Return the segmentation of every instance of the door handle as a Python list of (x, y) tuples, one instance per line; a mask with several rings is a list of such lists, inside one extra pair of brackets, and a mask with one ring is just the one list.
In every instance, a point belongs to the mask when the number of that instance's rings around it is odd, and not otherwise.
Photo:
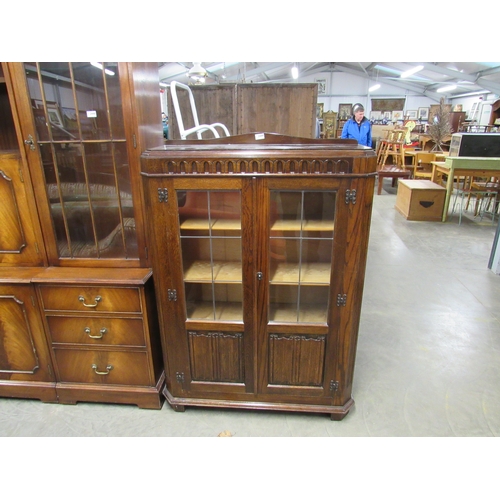
[(24, 143), (30, 147), (30, 150), (34, 151), (35, 149), (35, 144), (32, 136), (29, 133), (27, 141), (26, 139), (25, 141), (24, 139)]

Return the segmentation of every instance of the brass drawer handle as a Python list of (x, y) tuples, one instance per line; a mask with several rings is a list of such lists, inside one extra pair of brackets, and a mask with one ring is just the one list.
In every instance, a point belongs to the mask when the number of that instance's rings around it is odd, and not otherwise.
[(95, 303), (93, 304), (87, 304), (85, 303), (85, 299), (81, 294), (78, 298), (79, 301), (82, 302), (82, 303), (84, 307), (93, 308), (97, 307), (98, 303), (102, 300), (102, 297), (100, 296), (96, 296), (94, 300), (95, 300)]
[(91, 368), (92, 368), (97, 375), (108, 375), (113, 368), (113, 366), (111, 365), (107, 365), (106, 368), (107, 371), (105, 372), (98, 371), (97, 366), (96, 364), (92, 364)]
[(101, 334), (99, 335), (91, 335), (91, 330), (89, 327), (85, 327), (84, 330), (84, 332), (90, 337), (88, 338), (97, 339), (101, 339), (106, 332), (107, 334), (107, 329), (105, 328), (101, 328), (99, 332)]

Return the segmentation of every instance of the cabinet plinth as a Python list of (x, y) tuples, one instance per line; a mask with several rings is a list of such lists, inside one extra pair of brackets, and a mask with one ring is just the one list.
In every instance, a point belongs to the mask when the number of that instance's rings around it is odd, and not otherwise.
[(165, 398), (176, 411), (183, 411), (186, 406), (207, 406), (328, 413), (334, 419), (344, 418), (354, 402), (351, 393), (374, 184), (375, 156), (373, 151), (348, 140), (319, 140), (289, 137), (272, 134), (249, 134), (230, 138), (196, 141), (172, 141), (162, 148), (146, 151), (141, 158), (144, 192), (149, 212), (148, 221), (166, 377)]

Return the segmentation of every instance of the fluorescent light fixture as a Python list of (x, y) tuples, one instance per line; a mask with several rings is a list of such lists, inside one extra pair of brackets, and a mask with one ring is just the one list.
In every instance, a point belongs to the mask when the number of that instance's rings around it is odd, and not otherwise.
[(379, 84), (375, 84), (369, 88), (369, 92), (375, 91), (376, 90), (380, 88), (382, 86)]
[(454, 95), (453, 97), (455, 98), (462, 97), (476, 96), (477, 95), (490, 94), (491, 92), (487, 90), (483, 90), (485, 91), (480, 91), (470, 92), (458, 95)]
[(297, 67), (297, 66), (294, 65), (291, 70), (292, 75), (293, 79), (297, 79), (299, 75), (299, 71)]
[(457, 85), (453, 85), (453, 84), (448, 86), (442, 87), (436, 90), (436, 92), (444, 92), (451, 91), (457, 88)]
[[(90, 62), (91, 65), (101, 70), (103, 69), (103, 65), (101, 63), (97, 62)], [(114, 76), (115, 74), (114, 72), (106, 68), (104, 71), (107, 75)]]
[(401, 73), (401, 72), (395, 69), (386, 67), (379, 64), (375, 65), (374, 68), (381, 71), (399, 76)]
[(424, 69), (424, 65), (420, 65), (413, 68), (402, 73), (401, 72), (400, 78), (404, 79)]

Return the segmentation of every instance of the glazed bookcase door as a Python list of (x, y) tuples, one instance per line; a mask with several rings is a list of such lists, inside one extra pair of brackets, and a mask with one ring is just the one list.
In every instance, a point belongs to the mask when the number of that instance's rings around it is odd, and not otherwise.
[(22, 119), (22, 131), (35, 186), (35, 192), (51, 265), (82, 265), (83, 261), (95, 266), (139, 265), (140, 251), (138, 232), (139, 226), (133, 205), (134, 191), (131, 179), (130, 142), (131, 118), (122, 104), (130, 98), (128, 67), (122, 63), (34, 63), (25, 62), (12, 66)]
[(260, 225), (265, 229), (261, 236), (266, 239), (261, 246), (261, 259), (259, 269), (257, 295), (265, 306), (264, 312), (260, 317), (259, 335), (260, 353), (261, 393), (306, 397), (323, 398), (323, 403), (331, 402), (336, 360), (337, 326), (339, 315), (335, 291), (339, 289), (343, 265), (342, 244), (346, 214), (346, 205), (343, 201), (342, 196), (348, 183), (330, 179), (302, 182), (294, 180), (266, 179), (262, 181), (262, 207)]
[[(167, 312), (162, 321), (170, 325), (165, 329), (176, 349), (170, 349), (165, 353), (169, 360), (172, 384), (169, 388), (175, 396), (203, 394), (210, 391), (235, 393), (248, 391), (253, 379), (251, 365), (247, 361), (252, 348), (252, 297), (244, 282), (248, 264), (244, 256), (247, 248), (253, 244), (251, 233), (250, 191), (241, 179), (225, 180), (185, 180), (177, 178), (157, 182), (150, 180), (151, 196), (162, 195), (164, 202), (154, 203), (156, 234), (160, 233), (167, 239), (166, 246), (156, 243), (156, 248), (168, 249), (168, 255), (156, 256), (163, 268), (161, 280), (165, 279), (159, 293), (164, 295)], [(180, 336), (170, 332), (183, 332)], [(158, 231), (161, 224), (165, 227)]]

